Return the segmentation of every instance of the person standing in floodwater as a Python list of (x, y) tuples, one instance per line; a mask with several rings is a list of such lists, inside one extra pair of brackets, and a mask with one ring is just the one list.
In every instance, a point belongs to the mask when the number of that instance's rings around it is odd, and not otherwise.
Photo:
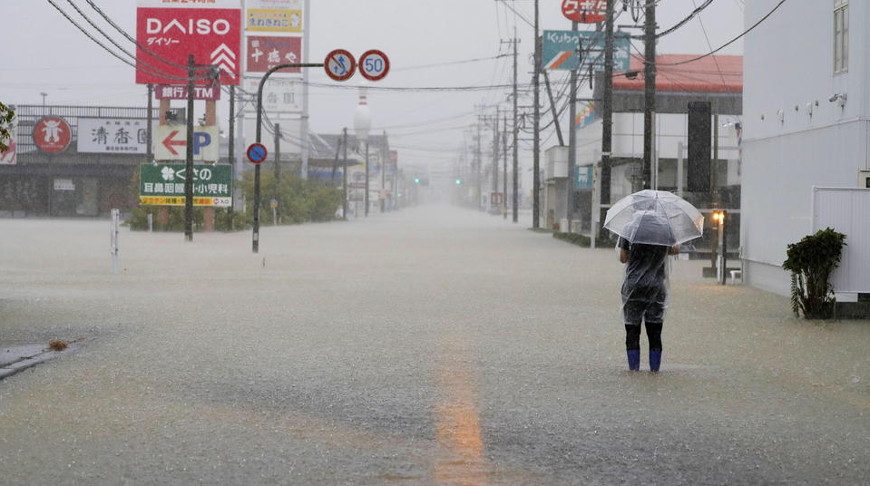
[(629, 369), (633, 371), (640, 370), (640, 344), (641, 322), (645, 325), (649, 346), (649, 362), (651, 371), (658, 372), (660, 367), (662, 352), (661, 336), (663, 325), (664, 314), (668, 299), (667, 268), (667, 256), (679, 253), (680, 245), (669, 246), (633, 243), (620, 236), (617, 244), (620, 262), (626, 264), (625, 276), (621, 290), (623, 315), (626, 334), (626, 346)]

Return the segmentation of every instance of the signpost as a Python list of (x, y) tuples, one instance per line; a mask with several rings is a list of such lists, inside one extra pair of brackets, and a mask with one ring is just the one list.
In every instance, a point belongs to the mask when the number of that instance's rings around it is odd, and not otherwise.
[(562, 11), (564, 16), (572, 21), (582, 23), (594, 23), (603, 22), (606, 17), (607, 0), (562, 0)]
[(32, 134), (34, 142), (39, 150), (46, 153), (58, 153), (67, 149), (71, 141), (71, 130), (70, 126), (63, 118), (56, 116), (48, 116), (37, 121), (34, 125)]
[[(161, 0), (138, 0), (137, 27), (136, 84), (176, 84), (184, 82), (188, 76), (186, 66), (189, 55), (193, 55), (197, 65), (216, 65), (220, 71), (220, 82), (224, 85), (238, 85), (240, 81), (241, 33), (241, 2), (237, 0), (211, 0), (207, 2), (168, 2)], [(196, 84), (210, 84), (211, 80), (204, 76), (197, 79)]]
[[(140, 165), (140, 204), (147, 205), (176, 206), (184, 206), (186, 202), (184, 185), (187, 179), (187, 169), (186, 164), (153, 164), (147, 163)], [(232, 167), (227, 165), (196, 164), (194, 168), (193, 187), (193, 205), (211, 207), (230, 207), (232, 200)]]
[(261, 143), (252, 143), (248, 148), (246, 153), (249, 161), (255, 164), (259, 164), (263, 162), (267, 157), (268, 153), (267, 148)]
[(359, 59), (359, 64), (360, 72), (363, 77), (371, 81), (377, 81), (382, 79), (388, 74), (390, 66), (388, 57), (381, 51), (372, 49), (362, 54)]
[(328, 76), (335, 81), (344, 81), (352, 77), (356, 69), (356, 62), (352, 54), (346, 50), (342, 49), (337, 49), (330, 52), (326, 57), (323, 65)]

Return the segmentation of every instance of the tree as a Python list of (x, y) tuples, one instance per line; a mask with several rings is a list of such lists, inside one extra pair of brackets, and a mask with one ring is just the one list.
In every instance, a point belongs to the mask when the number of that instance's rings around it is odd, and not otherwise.
[(14, 110), (1, 102), (0, 103), (0, 152), (5, 152), (8, 148), (6, 141), (11, 138), (11, 123), (14, 118), (15, 114)]
[(831, 274), (839, 265), (846, 236), (829, 227), (803, 238), (800, 242), (787, 245), (787, 258), (781, 267), (792, 272), (791, 290), (792, 294), (792, 309), (796, 316), (802, 312), (806, 319), (828, 318), (832, 316), (836, 300), (829, 280)]

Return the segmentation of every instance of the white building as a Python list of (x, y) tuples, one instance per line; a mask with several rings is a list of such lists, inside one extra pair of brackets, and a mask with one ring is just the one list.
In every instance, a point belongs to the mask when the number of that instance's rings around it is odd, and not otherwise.
[[(791, 0), (781, 4), (780, 0), (754, 0), (745, 4), (746, 28), (751, 27), (772, 11), (771, 15), (745, 37), (744, 76), (744, 122), (741, 241), (745, 283), (784, 295), (790, 294), (790, 275), (780, 268), (786, 257), (787, 246), (814, 232), (812, 222), (813, 187), (857, 187), (861, 170), (870, 169), (870, 61), (867, 57), (870, 42), (870, 2), (854, 0)], [(848, 251), (855, 251), (854, 242), (847, 236)]]

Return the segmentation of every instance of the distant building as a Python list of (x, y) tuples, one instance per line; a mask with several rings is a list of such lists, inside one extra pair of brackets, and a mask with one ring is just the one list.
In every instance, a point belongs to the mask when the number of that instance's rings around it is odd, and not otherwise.
[[(741, 56), (709, 56), (696, 60), (697, 54), (665, 54), (657, 57), (655, 136), (655, 151), (652, 187), (677, 193), (689, 200), (708, 216), (713, 207), (729, 209), (732, 214), (739, 217), (741, 203), (739, 190), (741, 182), (740, 144), (742, 127), (742, 101), (743, 79)], [(631, 60), (629, 72), (615, 74), (613, 81), (613, 112), (612, 167), (610, 183), (611, 203), (642, 188), (642, 174), (644, 123), (644, 81), (642, 61), (636, 57)], [(581, 233), (590, 233), (594, 214), (598, 214), (599, 194), (592, 181), (600, 182), (600, 170), (602, 129), (600, 100), (579, 111), (575, 124), (577, 131), (577, 172), (571, 177), (576, 195), (574, 199)], [(711, 142), (710, 167), (701, 167), (688, 161), (688, 106), (690, 102), (709, 102), (711, 110)], [(550, 224), (553, 217), (565, 218), (567, 199), (563, 184), (552, 203), (547, 203), (549, 214), (542, 215)], [(706, 190), (699, 191), (689, 183), (690, 173), (701, 169), (711, 178)], [(709, 216), (704, 240), (694, 242), (700, 247), (710, 247)], [(601, 100), (603, 92), (600, 73), (593, 98)], [(737, 242), (737, 225), (730, 241)], [(551, 177), (546, 177), (549, 184), (558, 183)]]

